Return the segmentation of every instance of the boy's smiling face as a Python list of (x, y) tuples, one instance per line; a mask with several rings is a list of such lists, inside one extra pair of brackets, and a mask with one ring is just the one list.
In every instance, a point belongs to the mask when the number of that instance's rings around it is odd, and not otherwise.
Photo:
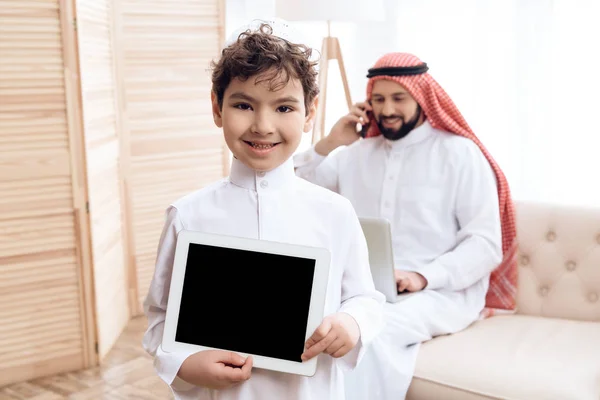
[[(302, 85), (298, 79), (290, 78), (287, 83), (272, 82), (259, 76), (254, 76), (244, 81), (237, 78), (232, 79), (224, 93), (222, 109), (219, 105), (214, 92), (212, 96), (213, 117), (216, 125), (223, 129), (225, 141), (234, 156), (248, 167), (257, 171), (269, 171), (278, 167), (290, 158), (299, 145), (304, 132), (310, 131), (316, 108), (314, 101), (307, 112), (304, 102), (304, 93)], [(272, 75), (272, 71), (268, 71), (264, 74)], [(272, 83), (276, 84), (274, 89)]]

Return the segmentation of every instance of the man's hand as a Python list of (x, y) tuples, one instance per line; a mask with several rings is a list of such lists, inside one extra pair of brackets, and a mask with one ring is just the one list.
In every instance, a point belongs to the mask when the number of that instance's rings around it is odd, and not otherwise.
[(194, 354), (187, 358), (182, 365), (177, 375), (185, 381), (191, 384), (212, 389), (224, 389), (235, 385), (250, 379), (253, 362), (251, 356), (245, 359), (241, 356), (233, 352), (217, 350), (206, 350)]
[(359, 326), (352, 316), (343, 312), (338, 313), (325, 317), (321, 324), (307, 341), (305, 350), (301, 357), (303, 361), (307, 361), (321, 353), (328, 354), (335, 358), (342, 357), (355, 347), (359, 340), (360, 334)]
[(363, 102), (354, 104), (349, 113), (338, 120), (332, 128), (330, 133), (318, 142), (315, 147), (315, 151), (320, 154), (325, 156), (338, 147), (351, 144), (360, 138), (356, 128), (356, 124), (366, 124), (370, 122), (368, 111), (372, 111), (372, 108), (368, 102)]
[(394, 271), (398, 292), (405, 292), (403, 291), (416, 292), (422, 290), (426, 287), (428, 282), (425, 277), (420, 274), (416, 272), (404, 271), (398, 270)]

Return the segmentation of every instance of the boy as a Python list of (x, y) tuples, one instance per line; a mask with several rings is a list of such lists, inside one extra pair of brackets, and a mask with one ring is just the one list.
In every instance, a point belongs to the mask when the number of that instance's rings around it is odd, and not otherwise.
[[(225, 48), (219, 61), (213, 65), (211, 100), (215, 125), (223, 129), (225, 140), (234, 157), (229, 177), (177, 200), (167, 209), (167, 220), (160, 239), (155, 272), (145, 304), (149, 325), (144, 337), (144, 348), (154, 357), (158, 375), (173, 389), (176, 399), (344, 399), (344, 392), (340, 368), (353, 368), (361, 358), (367, 345), (381, 329), (384, 296), (375, 290), (369, 268), (366, 243), (357, 217), (349, 202), (339, 195), (295, 176), (292, 156), (300, 142), (303, 133), (311, 129), (316, 109), (317, 87), (315, 65), (310, 59), (310, 49), (290, 42), (274, 34), (271, 26), (262, 23), (257, 30), (243, 32), (235, 42)], [(327, 248), (332, 254), (324, 320), (307, 342), (303, 360), (319, 357), (317, 372), (312, 378), (252, 368), (252, 360), (226, 351), (204, 351), (196, 353), (164, 353), (160, 347), (177, 234), (182, 229), (240, 236)], [(273, 341), (280, 334), (274, 330)]]

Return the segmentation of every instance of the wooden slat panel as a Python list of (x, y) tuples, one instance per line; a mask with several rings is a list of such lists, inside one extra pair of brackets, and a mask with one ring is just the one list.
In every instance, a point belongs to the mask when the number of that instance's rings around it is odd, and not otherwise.
[(124, 236), (122, 230), (122, 220), (121, 179), (119, 167), (120, 146), (117, 125), (116, 85), (112, 36), (112, 23), (113, 17), (112, 0), (78, 0), (77, 5), (77, 19), (84, 128), (90, 212), (96, 312), (96, 324), (98, 332), (99, 355), (101, 359), (108, 353), (124, 328), (129, 318), (127, 274), (124, 251)]
[(41, 1), (2, 1), (0, 16), (0, 385), (84, 366), (83, 334), (77, 250), (78, 235), (74, 217), (70, 144), (66, 110), (66, 98), (60, 14), (57, 0)]
[(164, 220), (164, 212), (169, 203), (222, 177), (224, 153), (222, 134), (214, 125), (210, 106), (210, 62), (218, 56), (222, 40), (222, 10), (220, 0), (177, 0), (166, 2), (155, 0), (123, 0), (122, 5), (122, 29), (124, 53), (123, 77), (130, 139), (131, 169), (130, 189), (132, 202), (133, 233), (135, 253), (139, 310), (146, 295), (154, 268), (155, 253)]
[(23, 179), (12, 181), (3, 181), (0, 185), (0, 220), (37, 217), (52, 214), (67, 214), (72, 213), (73, 206), (70, 177), (64, 176), (51, 177), (47, 178), (42, 177), (29, 179)]
[(4, 233), (0, 238), (0, 255), (8, 261), (5, 262), (11, 262), (10, 258), (24, 254), (32, 254), (74, 248), (75, 232), (73, 221), (73, 217), (71, 214), (59, 215), (49, 215), (32, 218), (8, 219), (0, 221), (0, 231)]

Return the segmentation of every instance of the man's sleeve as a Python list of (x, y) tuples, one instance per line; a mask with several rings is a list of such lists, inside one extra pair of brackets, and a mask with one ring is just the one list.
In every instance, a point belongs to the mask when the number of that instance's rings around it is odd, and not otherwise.
[(434, 289), (447, 289), (455, 291), (462, 290), (472, 285), (493, 271), (502, 262), (502, 238), (497, 185), (495, 175), (489, 163), (475, 143), (469, 142), (459, 173), (455, 208), (459, 229), (457, 236), (457, 244), (453, 249), (417, 271), (426, 278), (428, 282), (427, 288)]
[(338, 181), (338, 162), (334, 155), (325, 156), (318, 154), (312, 145), (308, 150), (294, 155), (293, 159), (296, 175), (308, 181), (331, 190), (339, 194)]

